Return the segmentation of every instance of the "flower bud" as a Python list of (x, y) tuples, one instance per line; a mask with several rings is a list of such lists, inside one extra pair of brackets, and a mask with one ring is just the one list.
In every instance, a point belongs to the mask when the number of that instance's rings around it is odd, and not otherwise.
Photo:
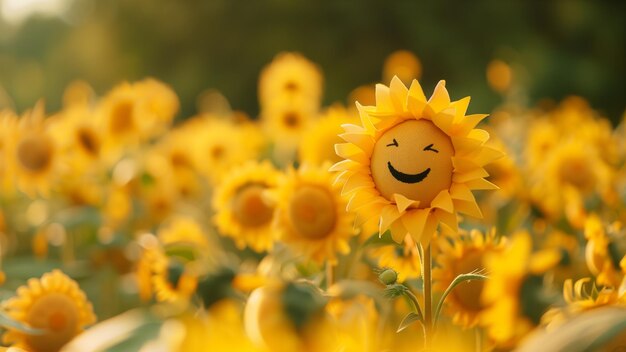
[(391, 285), (396, 283), (398, 277), (396, 271), (392, 269), (387, 269), (380, 273), (378, 277), (381, 282), (386, 285)]

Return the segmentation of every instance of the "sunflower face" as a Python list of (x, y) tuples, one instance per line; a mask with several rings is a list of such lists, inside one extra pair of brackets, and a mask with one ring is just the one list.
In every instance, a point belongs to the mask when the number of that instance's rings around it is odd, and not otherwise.
[(422, 120), (408, 120), (397, 125), (386, 131), (375, 144), (371, 160), (372, 177), (376, 186), (384, 197), (393, 202), (393, 194), (399, 194), (413, 200), (420, 201), (418, 208), (427, 208), (439, 192), (450, 187), (453, 169), (452, 160), (454, 149), (450, 138), (430, 121)]
[(394, 240), (400, 243), (408, 233), (426, 248), (439, 225), (443, 224), (442, 230), (454, 234), (458, 230), (457, 211), (480, 218), (482, 214), (475, 201), (472, 190), (498, 188), (484, 179), (488, 174), (483, 167), (502, 156), (502, 152), (485, 144), (489, 138), (488, 132), (474, 127), (488, 115), (465, 115), (469, 102), (469, 98), (451, 102), (443, 80), (439, 82), (431, 98), (426, 99), (420, 84), (414, 79), (409, 89), (395, 76), (389, 86), (376, 85), (376, 106), (364, 106), (358, 105), (362, 125), (343, 125), (345, 133), (340, 136), (348, 143), (335, 145), (337, 154), (345, 160), (336, 163), (330, 170), (339, 172), (336, 183), (343, 184), (342, 194), (350, 198), (348, 210), (355, 209), (363, 222), (378, 218), (380, 235), (389, 229)]
[(319, 187), (309, 185), (305, 185), (297, 190), (289, 200), (288, 215), (289, 219), (295, 230), (304, 237), (311, 239), (317, 239), (326, 237), (331, 232), (335, 225), (337, 210), (331, 196), (326, 190)]

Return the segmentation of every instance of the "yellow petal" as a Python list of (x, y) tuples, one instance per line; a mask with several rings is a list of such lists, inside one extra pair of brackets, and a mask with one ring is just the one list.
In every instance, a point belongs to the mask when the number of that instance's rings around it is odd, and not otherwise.
[(413, 205), (416, 207), (419, 205), (419, 201), (417, 201), (411, 200), (407, 198), (400, 194), (394, 194), (393, 196), (398, 209), (400, 212), (404, 212), (407, 208)]
[(376, 99), (376, 103), (377, 111), (394, 111), (393, 101), (391, 100), (390, 91), (388, 87), (382, 84), (377, 84), (375, 93)]
[(342, 194), (346, 194), (365, 188), (374, 188), (374, 184), (370, 177), (360, 174), (353, 174), (346, 180), (342, 190)]
[(476, 202), (465, 201), (459, 200), (453, 200), (454, 206), (455, 209), (460, 212), (477, 218), (482, 218), (483, 216), (481, 211)]
[(452, 199), (448, 190), (443, 190), (439, 192), (439, 194), (432, 200), (431, 204), (431, 208), (438, 208), (443, 210), (449, 213), (451, 213), (454, 211), (454, 207)]
[(481, 168), (471, 171), (463, 173), (456, 173), (456, 171), (453, 175), (453, 182), (460, 183), (468, 182), (468, 181), (476, 179), (483, 178), (489, 176), (487, 172), (482, 168)]
[(454, 108), (456, 112), (455, 115), (456, 118), (460, 118), (464, 116), (467, 111), (471, 99), (469, 96), (456, 101), (451, 103), (450, 106)]
[(529, 267), (529, 271), (534, 274), (542, 274), (553, 267), (556, 266), (561, 259), (561, 253), (556, 250), (544, 250), (534, 253), (530, 259)]
[(471, 191), (468, 186), (462, 183), (452, 183), (452, 184), (450, 188), (450, 194), (453, 200), (454, 199), (469, 201), (475, 201), (475, 199)]
[(406, 229), (401, 221), (398, 220), (392, 223), (390, 228), (391, 234), (393, 240), (398, 243), (402, 243), (406, 237), (407, 233), (408, 233)]
[(371, 136), (361, 133), (346, 133), (338, 135), (347, 142), (352, 143), (364, 152), (369, 155), (372, 151), (375, 143)]
[(496, 185), (488, 181), (483, 178), (478, 178), (480, 179), (471, 180), (464, 183), (468, 186), (469, 190), (496, 190), (500, 188)]
[(401, 215), (401, 214), (395, 206), (390, 205), (390, 206), (384, 206), (380, 215), (379, 228), (379, 233), (383, 233), (388, 230), (392, 223), (396, 221)]
[(401, 112), (406, 110), (405, 108), (407, 100), (408, 90), (402, 81), (395, 75), (390, 82), (390, 89), (391, 99), (394, 106), (395, 110)]
[(437, 85), (431, 97), (428, 101), (428, 106), (436, 113), (437, 113), (448, 107), (450, 104), (450, 98), (448, 93), (445, 87), (445, 80), (440, 80)]
[(416, 210), (411, 210), (405, 213), (401, 219), (405, 227), (412, 237), (419, 239), (419, 237), (423, 231), (426, 224), (426, 221), (430, 213), (429, 209), (414, 209)]

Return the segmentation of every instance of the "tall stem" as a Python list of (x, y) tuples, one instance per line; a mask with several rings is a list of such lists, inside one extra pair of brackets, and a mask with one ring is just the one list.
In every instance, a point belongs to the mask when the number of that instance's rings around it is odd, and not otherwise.
[(425, 332), (425, 347), (427, 351), (431, 349), (432, 343), (433, 324), (432, 323), (432, 281), (431, 277), (432, 269), (431, 248), (430, 245), (424, 250), (424, 258), (423, 262), (424, 272), (423, 282), (424, 294), (424, 310), (425, 314), (424, 318)]
[(330, 288), (333, 282), (333, 268), (332, 264), (329, 263), (331, 262), (326, 261), (325, 275), (326, 277), (326, 289)]

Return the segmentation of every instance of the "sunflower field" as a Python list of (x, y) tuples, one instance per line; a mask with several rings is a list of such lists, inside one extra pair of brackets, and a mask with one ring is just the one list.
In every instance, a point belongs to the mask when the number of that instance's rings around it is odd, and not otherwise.
[[(139, 0), (112, 6), (100, 1), (76, 2), (60, 18), (91, 34), (78, 42), (86, 57), (67, 61), (100, 63), (104, 66), (78, 79), (59, 80), (48, 64), (26, 64), (27, 45), (0, 32), (0, 48), (16, 49), (0, 58), (0, 148), (0, 351), (21, 352), (156, 351), (360, 352), (399, 351), (626, 351), (626, 119), (623, 76), (614, 102), (605, 106), (601, 97), (586, 98), (575, 89), (559, 97), (541, 96), (528, 84), (528, 67), (505, 52), (477, 65), (485, 88), (470, 102), (473, 84), (461, 83), (463, 75), (432, 78), (435, 60), (418, 57), (416, 48), (395, 48), (375, 61), (377, 75), (353, 85), (334, 83), (341, 73), (314, 60), (305, 49), (278, 49), (257, 69), (246, 67), (241, 73), (253, 72), (252, 104), (239, 108), (219, 87), (195, 91), (200, 71), (192, 59), (182, 61), (190, 69), (166, 81), (157, 72), (102, 85), (129, 61), (89, 48), (88, 38), (97, 38), (108, 18), (134, 17), (146, 8), (145, 18), (158, 18), (171, 33), (176, 26), (158, 16), (199, 29), (194, 12), (169, 2), (164, 12)], [(216, 14), (233, 11), (229, 4), (217, 1), (208, 7)], [(13, 0), (0, 0), (0, 14), (18, 10)], [(228, 84), (226, 91), (250, 95), (250, 89)], [(300, 5), (291, 11), (319, 16), (315, 9)], [(11, 26), (0, 19), (0, 31)], [(618, 65), (624, 71), (623, 50)], [(14, 38), (27, 35), (14, 29)], [(339, 14), (344, 8), (328, 6)]]

